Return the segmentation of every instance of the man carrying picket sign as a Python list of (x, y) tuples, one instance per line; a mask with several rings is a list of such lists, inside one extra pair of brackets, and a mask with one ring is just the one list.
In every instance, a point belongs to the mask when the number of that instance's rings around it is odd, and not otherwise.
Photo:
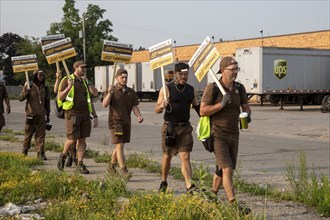
[(217, 72), (223, 74), (219, 81), (227, 94), (224, 95), (219, 91), (215, 100), (213, 96), (213, 92), (215, 84), (211, 84), (206, 87), (204, 91), (201, 103), (200, 114), (202, 116), (211, 116), (211, 126), (214, 139), (214, 152), (217, 163), (217, 169), (214, 175), (212, 191), (217, 194), (220, 187), (223, 185), (228, 201), (233, 204), (238, 204), (239, 211), (244, 214), (250, 213), (251, 209), (236, 202), (233, 181), (233, 171), (236, 166), (239, 141), (239, 128), (238, 128), (240, 109), (244, 112), (248, 112), (248, 122), (250, 122), (251, 110), (249, 106), (246, 91), (243, 85), (235, 81), (238, 73), (240, 69), (236, 60), (231, 57), (224, 57), (220, 63), (220, 70)]
[[(64, 145), (63, 151), (60, 155), (58, 161), (57, 166), (59, 170), (63, 170), (68, 151), (72, 145), (76, 144), (78, 164), (77, 163), (76, 171), (83, 174), (88, 174), (89, 172), (83, 162), (86, 146), (86, 138), (90, 136), (91, 130), (91, 125), (90, 116), (93, 112), (93, 107), (90, 96), (89, 85), (83, 77), (86, 73), (87, 64), (82, 61), (76, 61), (73, 65), (75, 72), (68, 77), (63, 78), (60, 84), (58, 96), (58, 104), (60, 108), (62, 106), (65, 111), (65, 115), (67, 135), (67, 139)], [(97, 115), (93, 115), (94, 127), (98, 127), (98, 120)]]
[[(62, 76), (62, 72), (58, 71), (56, 73), (56, 80), (54, 85), (55, 103), (55, 114), (58, 118), (65, 119), (64, 114), (64, 110), (58, 106), (57, 102), (58, 96), (57, 98), (58, 91), (60, 84)], [(74, 161), (76, 167), (78, 162), (76, 152), (76, 143), (75, 143), (70, 146), (70, 147), (65, 164), (66, 167), (71, 167)], [(86, 75), (83, 76), (85, 77), (81, 77), (85, 80), (88, 80), (89, 85), (88, 87), (91, 94), (91, 95), (96, 96), (98, 95), (98, 91), (96, 89), (90, 82), (86, 77)], [(97, 117), (95, 109), (93, 102), (91, 102), (92, 106), (92, 113), (93, 117)]]

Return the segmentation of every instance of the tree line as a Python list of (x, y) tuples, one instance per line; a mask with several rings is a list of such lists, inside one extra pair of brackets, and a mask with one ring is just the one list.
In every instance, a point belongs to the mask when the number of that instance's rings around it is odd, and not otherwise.
[[(25, 83), (25, 78), (24, 74), (16, 73), (14, 75), (12, 67), (11, 57), (16, 56), (32, 54), (36, 54), (39, 68), (43, 70), (47, 75), (47, 85), (53, 85), (55, 80), (56, 64), (49, 65), (42, 51), (40, 39), (41, 36), (28, 36), (22, 37), (14, 33), (9, 32), (0, 36), (0, 66), (5, 76), (6, 85), (21, 85)], [(88, 64), (87, 77), (92, 80), (94, 75), (94, 67), (101, 65), (110, 65), (113, 63), (105, 62), (100, 59), (103, 44), (103, 40), (118, 41), (116, 37), (112, 35), (113, 29), (112, 30), (113, 25), (111, 21), (102, 17), (106, 10), (101, 8), (97, 5), (89, 4), (85, 13), (83, 13), (85, 25), (86, 59)], [(62, 9), (63, 13), (63, 16), (60, 22), (51, 23), (46, 35), (51, 35), (64, 34), (66, 37), (70, 37), (73, 45), (78, 54), (77, 57), (67, 60), (67, 62), (69, 69), (76, 60), (83, 60), (83, 39), (79, 37), (79, 33), (83, 28), (82, 18), (79, 14), (79, 10), (75, 8), (75, 0), (66, 0)], [(65, 69), (61, 67), (63, 74)]]

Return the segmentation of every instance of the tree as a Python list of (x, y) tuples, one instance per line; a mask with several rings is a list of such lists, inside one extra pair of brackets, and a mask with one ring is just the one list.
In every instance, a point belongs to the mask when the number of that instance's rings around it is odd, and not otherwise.
[(0, 60), (0, 64), (4, 74), (6, 77), (6, 84), (10, 85), (12, 84), (16, 84), (20, 83), (18, 82), (13, 81), (13, 77), (14, 75), (11, 61), (11, 57), (16, 56), (18, 56), (17, 48), (17, 44), (18, 45), (25, 39), (16, 34), (10, 33), (6, 33), (1, 36), (0, 37), (0, 54), (1, 52)]
[[(96, 5), (89, 4), (86, 13), (82, 14), (85, 18), (86, 59), (88, 65), (88, 69), (87, 73), (89, 78), (94, 74), (94, 67), (98, 65), (109, 65), (109, 62), (105, 62), (100, 60), (102, 49), (103, 44), (103, 40), (108, 40), (117, 41), (117, 38), (116, 38), (110, 34), (113, 30), (110, 28), (114, 25), (107, 19), (103, 19), (103, 15), (106, 10), (102, 9)], [(61, 23), (52, 23), (50, 29), (47, 33), (49, 35), (59, 34), (63, 34), (67, 37), (70, 37), (73, 44), (77, 52), (77, 57), (68, 60), (68, 65), (70, 68), (75, 60), (83, 60), (83, 43), (81, 38), (79, 38), (79, 33), (82, 29), (82, 19), (79, 15), (79, 10), (75, 8), (75, 0), (65, 0), (65, 4), (62, 9), (64, 14)]]

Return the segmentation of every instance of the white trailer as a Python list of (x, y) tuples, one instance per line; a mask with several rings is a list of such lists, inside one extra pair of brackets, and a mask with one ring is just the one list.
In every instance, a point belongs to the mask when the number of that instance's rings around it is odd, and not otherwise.
[[(128, 81), (127, 86), (133, 88), (137, 93), (139, 99), (157, 100), (159, 91), (163, 85), (162, 84), (161, 69), (151, 70), (149, 62), (145, 62), (141, 63), (123, 64), (118, 64), (116, 68), (125, 68), (128, 72)], [(95, 66), (95, 85), (99, 92), (104, 93), (111, 83), (112, 78), (114, 70), (114, 65), (110, 65), (106, 66)], [(188, 82), (191, 85), (201, 94), (207, 84), (207, 77), (204, 78), (201, 83), (198, 82), (195, 76), (191, 74), (189, 77)], [(174, 63), (164, 67), (164, 71), (167, 75), (169, 71), (174, 71)], [(165, 76), (166, 82), (169, 83), (174, 80), (168, 75)]]
[[(113, 79), (114, 69), (114, 65), (110, 65), (106, 66), (96, 66), (95, 69), (95, 85), (96, 89), (100, 92), (105, 92), (107, 88), (111, 85)], [(138, 92), (141, 79), (139, 79), (139, 75), (138, 74), (141, 70), (141, 64), (137, 63), (133, 63), (135, 64), (118, 64), (116, 68), (116, 72), (119, 68), (125, 68), (128, 72), (128, 79), (127, 86), (134, 89), (134, 90)], [(114, 81), (114, 84), (116, 84), (116, 81)]]
[(274, 105), (281, 101), (281, 109), (284, 103), (299, 103), (302, 109), (302, 104), (315, 104), (320, 105), (324, 96), (330, 94), (330, 50), (312, 49), (281, 48), (271, 47), (253, 47), (251, 48), (241, 48), (236, 50), (236, 59), (241, 70), (238, 74), (237, 81), (243, 83), (249, 96), (257, 95), (261, 97), (261, 102), (265, 99), (271, 101)]

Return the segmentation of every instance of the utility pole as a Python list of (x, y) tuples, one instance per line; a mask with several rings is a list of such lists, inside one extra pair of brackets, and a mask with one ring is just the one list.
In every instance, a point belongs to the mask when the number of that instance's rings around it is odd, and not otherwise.
[(83, 31), (82, 29), (83, 34), (82, 32), (83, 36), (83, 59), (86, 64), (86, 41), (85, 26), (85, 13), (83, 13), (82, 19), (82, 23)]

